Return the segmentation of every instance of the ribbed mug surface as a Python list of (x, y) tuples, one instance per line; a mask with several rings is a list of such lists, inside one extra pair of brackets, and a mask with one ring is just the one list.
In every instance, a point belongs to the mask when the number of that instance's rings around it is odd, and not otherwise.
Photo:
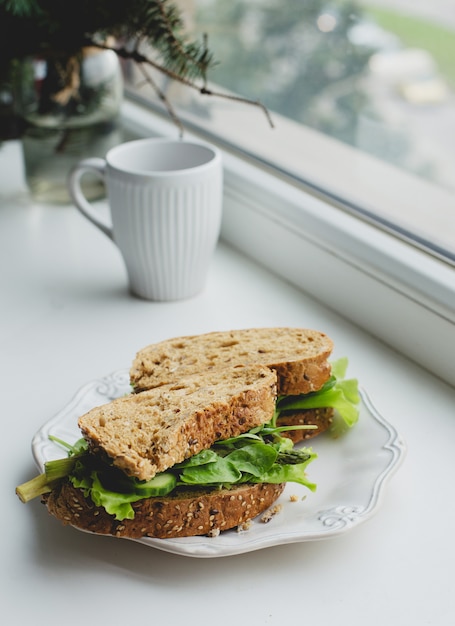
[(174, 180), (152, 181), (139, 180), (129, 181), (111, 177), (109, 185), (109, 198), (114, 226), (114, 240), (122, 252), (129, 278), (131, 292), (142, 298), (162, 301), (188, 298), (200, 292), (205, 285), (209, 264), (219, 236), (222, 210), (221, 186), (221, 169), (214, 169), (210, 172), (178, 183)]
[[(162, 139), (145, 139), (124, 143), (110, 150), (105, 159), (95, 158), (84, 159), (69, 173), (68, 186), (73, 201), (82, 214), (116, 243), (125, 261), (131, 293), (145, 299), (166, 301), (189, 298), (202, 290), (206, 282), (210, 261), (220, 233), (222, 209), (223, 176), (221, 154), (215, 147), (204, 144)], [(102, 218), (96, 207), (86, 200), (81, 187), (81, 177), (87, 172), (95, 174), (105, 181), (112, 224)]]

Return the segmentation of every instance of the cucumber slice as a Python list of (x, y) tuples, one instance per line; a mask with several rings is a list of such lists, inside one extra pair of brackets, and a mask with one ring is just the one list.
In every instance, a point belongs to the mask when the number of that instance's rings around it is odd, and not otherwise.
[(175, 475), (169, 472), (162, 472), (154, 477), (150, 480), (145, 482), (137, 482), (135, 486), (135, 492), (145, 498), (148, 497), (164, 496), (171, 492), (175, 487), (177, 483), (177, 479)]

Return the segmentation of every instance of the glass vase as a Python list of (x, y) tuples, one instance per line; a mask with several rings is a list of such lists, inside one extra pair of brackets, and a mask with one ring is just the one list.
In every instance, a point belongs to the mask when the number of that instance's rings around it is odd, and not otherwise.
[[(67, 177), (71, 167), (83, 158), (95, 156), (103, 157), (110, 148), (122, 141), (122, 136), (118, 121), (118, 115), (123, 96), (123, 81), (119, 60), (114, 51), (86, 48), (73, 55), (55, 54), (40, 58), (30, 58), (22, 61), (18, 77), (18, 90), (17, 97), (20, 112), (27, 126), (22, 138), (26, 180), (32, 196), (39, 202), (62, 204), (71, 202), (67, 191)], [(86, 176), (83, 181), (84, 192), (92, 201), (104, 196), (104, 186), (98, 178)]]

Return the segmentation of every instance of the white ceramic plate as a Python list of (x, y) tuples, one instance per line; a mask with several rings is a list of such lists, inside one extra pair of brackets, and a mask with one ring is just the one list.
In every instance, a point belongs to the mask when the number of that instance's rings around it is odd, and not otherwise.
[[(288, 484), (277, 504), (283, 504), (280, 512), (267, 523), (261, 522), (260, 517), (253, 521), (249, 529), (241, 532), (234, 530), (225, 532), (214, 538), (202, 537), (171, 539), (144, 538), (137, 541), (147, 546), (176, 554), (203, 558), (228, 556), (288, 543), (320, 540), (346, 532), (367, 519), (376, 511), (381, 501), (386, 483), (404, 458), (405, 446), (395, 428), (378, 413), (365, 392), (361, 391), (360, 419), (357, 425), (339, 440), (324, 434), (310, 442), (319, 457), (308, 466), (308, 477), (317, 484), (317, 491), (313, 494), (300, 485)], [(62, 449), (48, 439), (50, 434), (71, 443), (81, 437), (77, 422), (78, 417), (90, 409), (130, 392), (128, 370), (122, 370), (85, 385), (65, 408), (43, 426), (36, 434), (32, 443), (33, 456), (41, 471), (46, 461), (62, 457)]]

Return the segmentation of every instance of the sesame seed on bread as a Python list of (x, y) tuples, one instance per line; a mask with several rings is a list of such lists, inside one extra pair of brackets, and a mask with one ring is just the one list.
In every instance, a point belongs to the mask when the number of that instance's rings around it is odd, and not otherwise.
[(208, 535), (216, 536), (219, 532), (242, 526), (268, 509), (278, 498), (284, 490), (285, 484), (245, 484), (227, 489), (204, 489), (198, 488), (176, 492), (165, 497), (155, 497), (142, 500), (133, 504), (135, 518), (118, 521), (101, 507), (97, 507), (89, 498), (84, 497), (82, 490), (74, 487), (68, 482), (63, 482), (50, 493), (45, 495), (43, 499), (50, 513), (62, 522), (93, 533), (129, 538), (153, 537), (158, 538), (169, 538)]

